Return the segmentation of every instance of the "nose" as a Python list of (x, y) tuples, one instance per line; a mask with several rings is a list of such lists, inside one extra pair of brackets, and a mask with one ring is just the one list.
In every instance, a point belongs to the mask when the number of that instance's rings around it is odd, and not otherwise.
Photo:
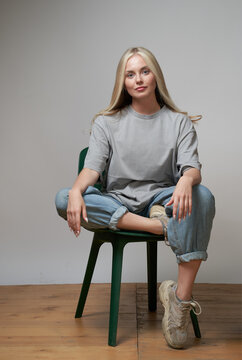
[(140, 73), (136, 74), (136, 83), (139, 83), (137, 84), (142, 83), (142, 78), (140, 74), (138, 74)]

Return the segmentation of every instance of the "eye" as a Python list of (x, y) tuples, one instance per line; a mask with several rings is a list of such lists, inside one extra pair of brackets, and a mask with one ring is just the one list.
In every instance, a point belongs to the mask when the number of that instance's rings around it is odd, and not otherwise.
[(135, 75), (132, 73), (128, 73), (127, 76), (129, 78), (131, 78)]
[(143, 69), (143, 73), (146, 75), (147, 75), (151, 72), (150, 71), (149, 69), (145, 69), (144, 71)]

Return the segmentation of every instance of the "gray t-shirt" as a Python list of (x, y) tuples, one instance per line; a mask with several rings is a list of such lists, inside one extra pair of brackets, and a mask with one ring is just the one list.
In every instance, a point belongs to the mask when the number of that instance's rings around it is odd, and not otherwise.
[(117, 114), (110, 116), (98, 116), (93, 125), (89, 143), (89, 147), (83, 167), (95, 170), (100, 173), (100, 177), (103, 188), (103, 192), (119, 200), (132, 212), (140, 212), (156, 194), (163, 189), (177, 184), (184, 171), (192, 167), (201, 170), (197, 149), (197, 134), (189, 117), (172, 111), (165, 105), (157, 112), (151, 115), (145, 115), (138, 113), (129, 105)]

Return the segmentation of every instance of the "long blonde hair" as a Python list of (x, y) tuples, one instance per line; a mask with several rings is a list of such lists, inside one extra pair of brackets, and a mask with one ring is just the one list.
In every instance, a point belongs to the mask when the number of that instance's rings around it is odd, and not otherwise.
[[(111, 115), (115, 114), (121, 110), (132, 102), (132, 98), (125, 89), (124, 86), (125, 70), (126, 64), (130, 57), (136, 54), (141, 55), (144, 60), (151, 71), (155, 75), (157, 87), (156, 85), (155, 93), (157, 101), (161, 107), (165, 105), (172, 111), (176, 112), (181, 113), (188, 116), (188, 113), (180, 110), (174, 103), (169, 94), (167, 89), (162, 71), (154, 55), (147, 49), (143, 47), (133, 47), (126, 50), (122, 56), (119, 62), (116, 73), (116, 77), (113, 91), (110, 103), (108, 107), (104, 109), (99, 112), (94, 116), (93, 121), (94, 122), (96, 117), (100, 115)], [(202, 118), (201, 114), (196, 116), (189, 116), (192, 122), (196, 122)]]

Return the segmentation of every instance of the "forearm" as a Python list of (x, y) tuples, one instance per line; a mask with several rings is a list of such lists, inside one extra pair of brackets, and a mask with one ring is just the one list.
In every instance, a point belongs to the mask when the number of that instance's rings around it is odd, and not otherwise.
[(98, 172), (94, 170), (86, 168), (83, 168), (72, 187), (71, 191), (78, 191), (82, 194), (87, 188), (89, 186), (93, 186), (97, 181), (99, 177), (100, 176)]
[(199, 170), (195, 168), (192, 168), (187, 170), (183, 173), (183, 177), (184, 177), (190, 180), (192, 186), (197, 184), (201, 183), (202, 177), (201, 179), (201, 174), (200, 170)]

